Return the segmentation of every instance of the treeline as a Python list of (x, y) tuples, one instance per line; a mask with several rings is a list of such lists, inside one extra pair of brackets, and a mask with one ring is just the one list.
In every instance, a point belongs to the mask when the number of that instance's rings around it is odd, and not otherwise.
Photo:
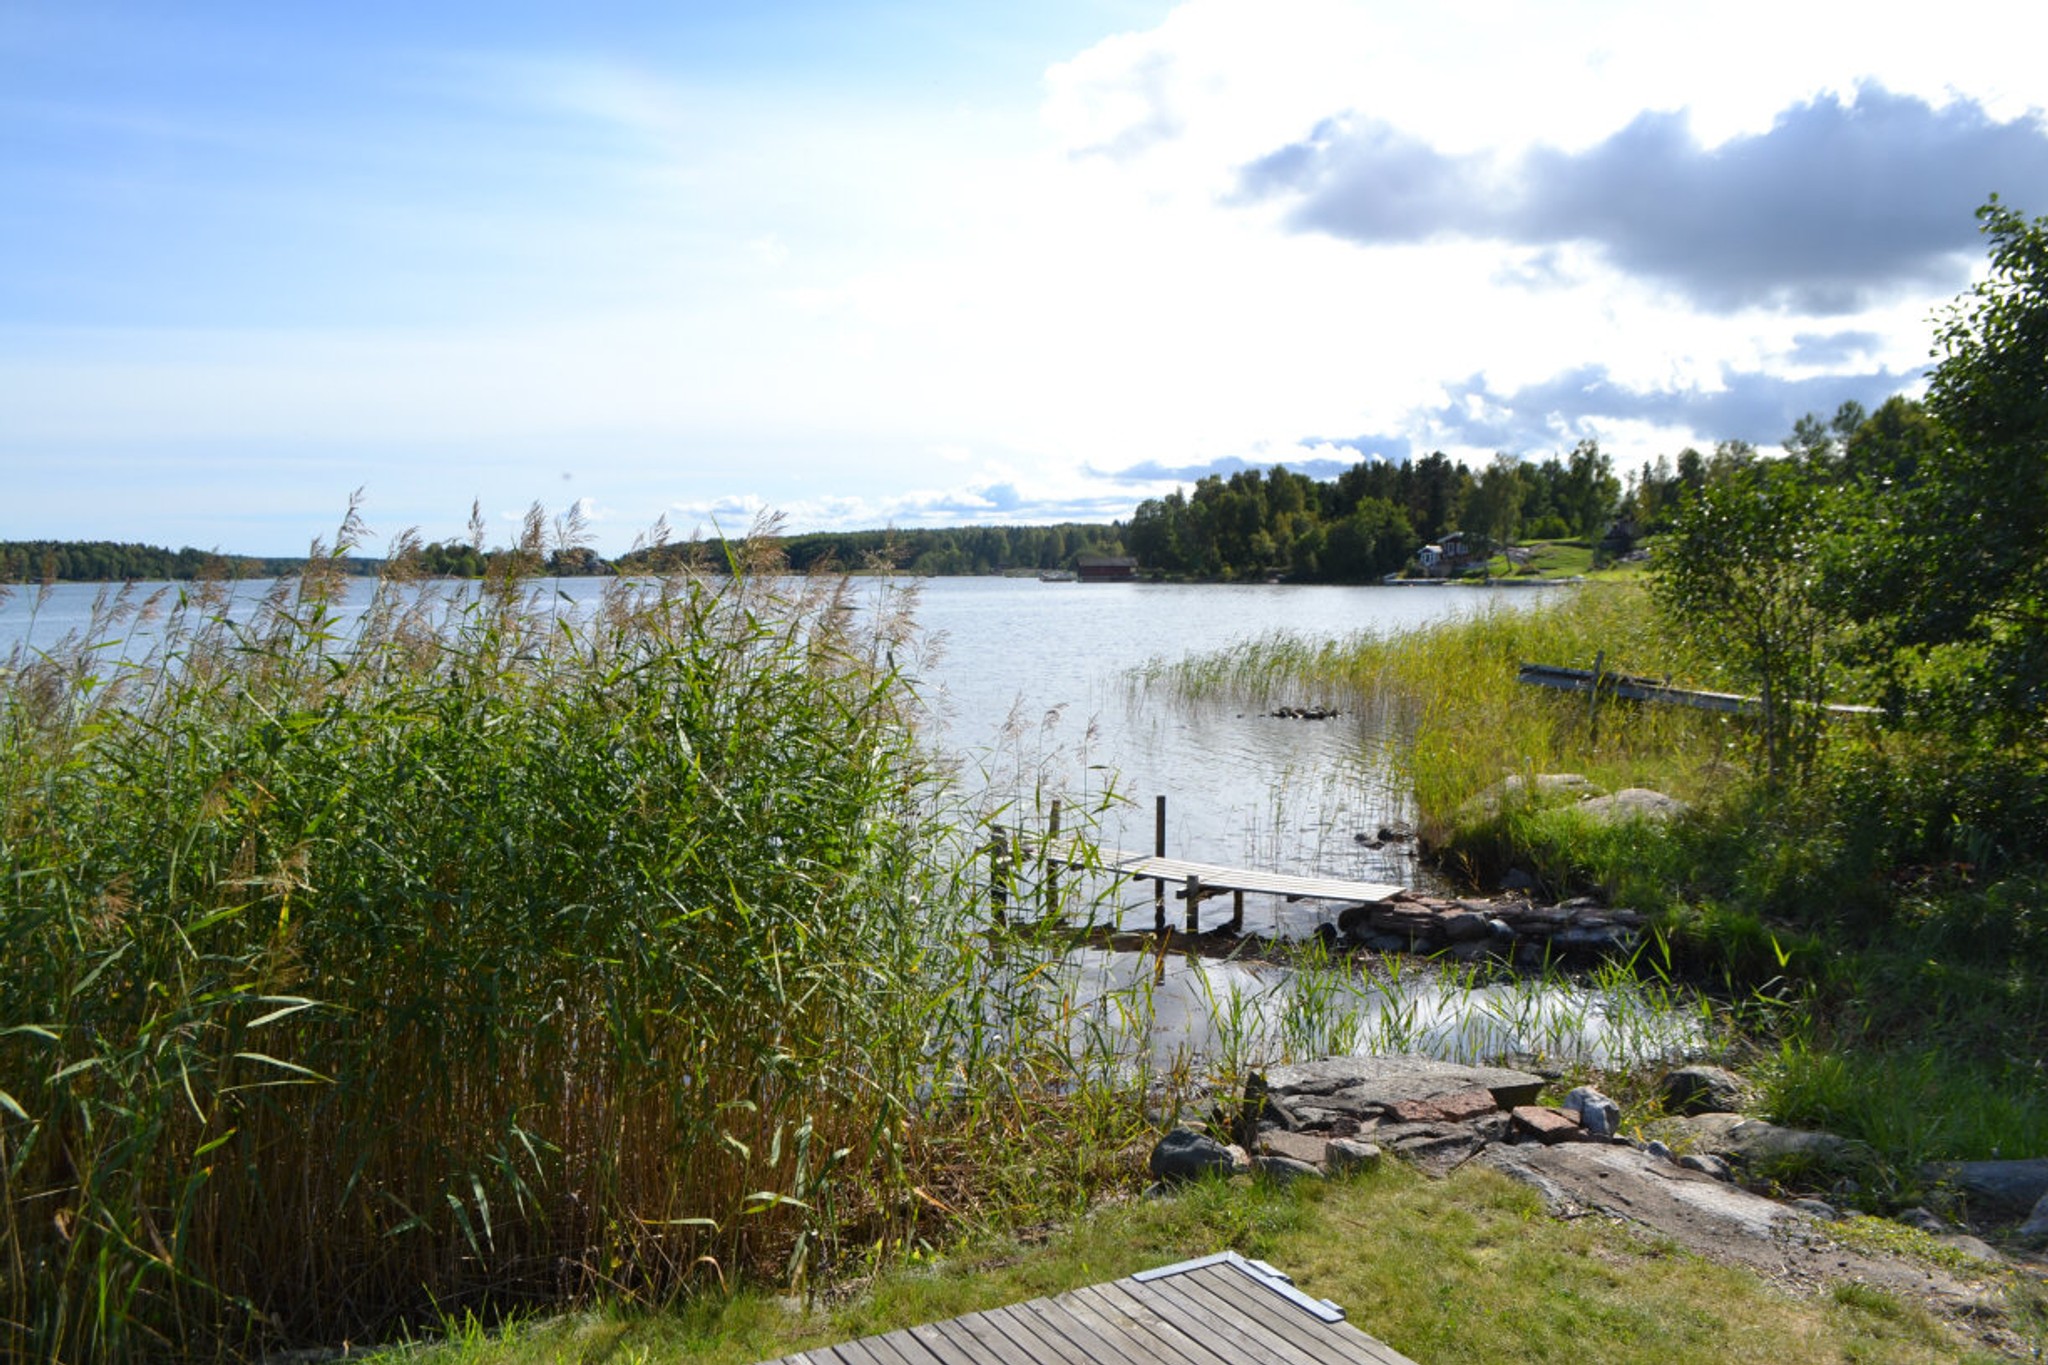
[[(98, 541), (40, 541), (0, 541), (0, 582), (118, 582), (136, 580), (180, 581), (204, 578), (252, 578), (275, 577), (299, 572), (305, 563), (304, 557), (260, 557), (228, 555), (186, 547), (175, 551), (152, 545)], [(345, 560), (348, 572), (358, 574), (375, 573), (379, 560)]]
[(1458, 529), (1485, 546), (1516, 541), (1601, 535), (1617, 513), (1624, 491), (1608, 456), (1590, 439), (1565, 456), (1536, 461), (1500, 455), (1478, 473), (1438, 451), (1415, 461), (1362, 461), (1333, 479), (1319, 481), (1279, 466), (1199, 479), (1191, 494), (1175, 493), (1141, 503), (1125, 531), (1125, 545), (1147, 571), (1221, 579), (1279, 575), (1308, 581), (1365, 582), (1402, 569), (1420, 546)]
[[(1072, 569), (1082, 555), (1117, 555), (1126, 553), (1122, 524), (1064, 523), (1044, 526), (980, 526), (957, 528), (913, 528), (843, 532), (813, 532), (772, 538), (772, 546), (791, 572), (882, 569), (925, 575), (976, 575)], [(657, 572), (688, 564), (717, 571), (732, 562), (754, 562), (753, 548), (744, 538), (678, 542), (632, 551), (611, 565), (619, 573)]]

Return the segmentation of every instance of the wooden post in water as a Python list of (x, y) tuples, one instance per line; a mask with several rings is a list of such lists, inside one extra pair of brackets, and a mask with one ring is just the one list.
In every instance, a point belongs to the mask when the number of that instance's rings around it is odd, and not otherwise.
[(1060, 854), (1058, 844), (1061, 820), (1061, 801), (1055, 797), (1050, 804), (1048, 831), (1042, 856), (1043, 860), (1042, 880), (1044, 908), (1043, 912), (1048, 918), (1056, 912), (1058, 901), (1058, 858)]
[(1233, 908), (1229, 929), (1233, 935), (1242, 932), (1244, 912), (1244, 891), (1236, 888), (1233, 892)]
[(990, 900), (996, 923), (1000, 925), (1006, 924), (1006, 911), (1008, 899), (1008, 848), (1003, 825), (994, 824), (988, 849), (990, 884)]
[(1187, 902), (1185, 917), (1186, 931), (1190, 936), (1199, 933), (1199, 908), (1202, 895), (1201, 883), (1199, 875), (1190, 873), (1186, 879), (1183, 893)]
[[(1162, 793), (1155, 798), (1155, 856), (1164, 858), (1166, 850), (1166, 796)], [(1165, 897), (1165, 881), (1163, 877), (1154, 878), (1155, 886), (1155, 933), (1164, 934), (1166, 930)]]

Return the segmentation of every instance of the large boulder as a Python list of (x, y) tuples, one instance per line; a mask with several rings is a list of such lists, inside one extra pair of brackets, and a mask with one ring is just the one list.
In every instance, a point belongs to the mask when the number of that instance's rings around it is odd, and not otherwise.
[(1975, 1210), (1997, 1217), (2025, 1217), (2048, 1193), (2048, 1158), (2015, 1159), (1928, 1164), (1921, 1172), (1933, 1184), (1942, 1185), (1961, 1193)]
[(1777, 1161), (1809, 1161), (1823, 1164), (1845, 1160), (1857, 1153), (1857, 1145), (1837, 1135), (1785, 1127), (1731, 1113), (1708, 1113), (1690, 1117), (1666, 1119), (1649, 1126), (1651, 1133), (1678, 1151), (1711, 1153), (1742, 1167)]
[(1698, 1065), (1677, 1068), (1666, 1074), (1661, 1083), (1661, 1095), (1664, 1108), (1671, 1113), (1685, 1115), (1736, 1112), (1742, 1108), (1746, 1098), (1746, 1087), (1740, 1078), (1726, 1069), (1714, 1066)]
[(1228, 1175), (1249, 1168), (1249, 1158), (1241, 1148), (1223, 1144), (1208, 1136), (1186, 1128), (1176, 1128), (1164, 1136), (1155, 1147), (1150, 1157), (1149, 1168), (1154, 1177), (1163, 1182), (1185, 1181), (1212, 1174)]
[(1618, 824), (1633, 820), (1666, 822), (1686, 814), (1691, 809), (1685, 802), (1651, 789), (1627, 788), (1609, 795), (1592, 797), (1581, 802), (1575, 809), (1588, 818), (1604, 824)]

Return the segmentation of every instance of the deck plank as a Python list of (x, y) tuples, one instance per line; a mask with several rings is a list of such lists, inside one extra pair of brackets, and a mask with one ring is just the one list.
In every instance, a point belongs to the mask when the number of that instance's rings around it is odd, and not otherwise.
[[(1319, 1357), (1303, 1353), (1292, 1342), (1276, 1343), (1265, 1334), (1271, 1329), (1265, 1313), (1254, 1319), (1244, 1315), (1214, 1312), (1204, 1301), (1201, 1288), (1190, 1288), (1186, 1281), (1193, 1277), (1182, 1276), (1140, 1285), (1128, 1280), (1118, 1282), (1116, 1289), (1206, 1339), (1233, 1339), (1233, 1352), (1243, 1365), (1313, 1365)], [(1248, 1321), (1257, 1323), (1259, 1331), (1247, 1333), (1244, 1329)]]
[(1401, 886), (1328, 877), (1278, 873), (1104, 847), (1069, 845), (1065, 851), (1048, 851), (1047, 861), (1065, 867), (1099, 871), (1139, 880), (1164, 880), (1184, 886), (1190, 877), (1196, 878), (1204, 892), (1243, 892), (1284, 896), (1291, 900), (1301, 899), (1376, 902), (1387, 900), (1407, 889)]
[(1051, 1326), (1061, 1331), (1085, 1353), (1086, 1358), (1101, 1365), (1152, 1365), (1152, 1354), (1147, 1350), (1144, 1336), (1134, 1338), (1128, 1326), (1113, 1323), (1079, 1295), (1069, 1292), (1049, 1301), (1037, 1300), (1015, 1306), (1018, 1311), (1036, 1311)]
[(1073, 1291), (1124, 1321), (1131, 1340), (1145, 1348), (1150, 1359), (1157, 1361), (1187, 1362), (1191, 1365), (1240, 1365), (1234, 1351), (1235, 1341), (1225, 1344), (1190, 1332), (1180, 1323), (1147, 1310), (1145, 1306), (1121, 1292), (1124, 1280)]
[[(1304, 1349), (1320, 1353), (1315, 1358), (1328, 1360), (1333, 1352), (1343, 1352), (1343, 1358), (1365, 1365), (1416, 1365), (1413, 1361), (1355, 1327), (1343, 1332), (1328, 1331), (1327, 1326), (1296, 1315), (1261, 1315), (1260, 1320)], [(1235, 1271), (1221, 1276), (1205, 1270), (1200, 1273), (1204, 1287), (1215, 1294), (1219, 1303), (1255, 1313), (1259, 1306), (1259, 1296), (1267, 1292)]]
[(1350, 1324), (1323, 1304), (1294, 1290), (1268, 1267), (1227, 1252), (1128, 1278), (787, 1356), (771, 1365), (1416, 1365)]

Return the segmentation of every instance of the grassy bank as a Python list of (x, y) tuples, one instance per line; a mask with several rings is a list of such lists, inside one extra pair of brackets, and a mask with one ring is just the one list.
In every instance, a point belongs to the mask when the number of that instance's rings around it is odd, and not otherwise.
[(453, 1322), (445, 1339), (389, 1357), (413, 1365), (521, 1365), (568, 1360), (682, 1360), (737, 1365), (1076, 1288), (1228, 1247), (1283, 1267), (1307, 1293), (1345, 1305), (1352, 1323), (1412, 1358), (1434, 1365), (1527, 1360), (1596, 1359), (1621, 1365), (1689, 1365), (1728, 1361), (1841, 1360), (1900, 1363), (1991, 1359), (1923, 1309), (1860, 1284), (1810, 1298), (1787, 1294), (1746, 1273), (1716, 1266), (1594, 1218), (1568, 1222), (1550, 1218), (1534, 1193), (1489, 1171), (1466, 1169), (1439, 1183), (1392, 1164), (1377, 1172), (1324, 1185), (1203, 1183), (1167, 1200), (1126, 1201), (1100, 1208), (1046, 1239), (987, 1238), (958, 1247), (946, 1258), (918, 1259), (849, 1288), (846, 1297), (809, 1309), (753, 1293), (701, 1300), (673, 1315), (590, 1314), (536, 1321), (503, 1334)]

